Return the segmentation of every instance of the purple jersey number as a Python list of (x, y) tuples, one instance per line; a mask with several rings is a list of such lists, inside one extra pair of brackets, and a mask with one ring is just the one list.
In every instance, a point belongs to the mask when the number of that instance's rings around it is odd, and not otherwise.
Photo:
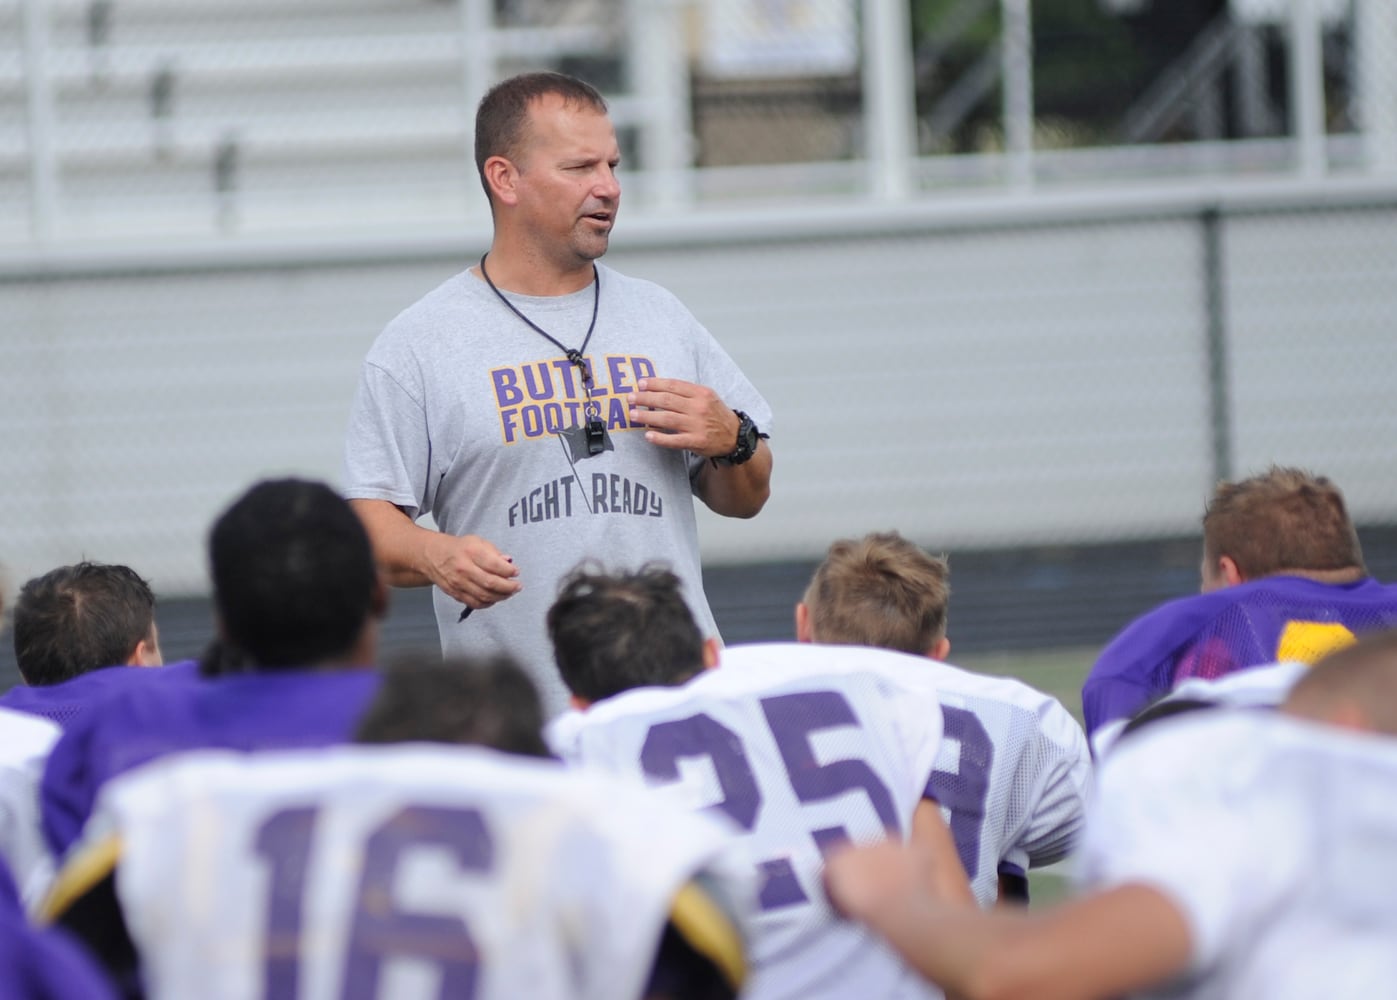
[[(377, 827), (366, 841), (341, 993), (342, 1000), (369, 1000), (377, 996), (383, 963), (391, 957), (414, 957), (434, 964), (440, 971), (438, 997), (470, 1000), (475, 994), (479, 961), (477, 948), (464, 921), (454, 916), (414, 913), (398, 908), (392, 901), (393, 882), (403, 856), (422, 846), (448, 851), (463, 871), (487, 872), (494, 863), (494, 844), (478, 809), (408, 806)], [(258, 830), (255, 850), (270, 863), (272, 892), (269, 900), (263, 981), (265, 1000), (295, 1000), (299, 987), (299, 957), (304, 894), (317, 808), (305, 807), (280, 811), (268, 818)]]
[[(809, 738), (820, 729), (861, 725), (844, 695), (833, 691), (817, 691), (767, 697), (760, 703), (788, 775), (792, 789), (802, 803), (825, 801), (855, 790), (863, 790), (885, 828), (900, 836), (900, 825), (891, 792), (864, 760), (843, 759), (819, 765)], [(747, 832), (755, 829), (763, 798), (739, 736), (710, 716), (702, 713), (653, 725), (648, 732), (639, 757), (642, 769), (648, 777), (667, 783), (680, 780), (679, 760), (706, 756), (711, 762), (724, 798), (712, 807), (726, 814)], [(758, 900), (763, 911), (809, 902), (788, 859), (779, 858), (759, 863), (763, 881)], [(842, 826), (813, 830), (811, 835), (822, 853), (850, 838)]]
[(961, 861), (972, 882), (978, 875), (980, 847), (994, 753), (993, 744), (982, 724), (972, 711), (943, 705), (944, 736), (959, 743), (960, 750), (956, 771), (933, 770), (925, 793), (951, 812), (949, 826)]

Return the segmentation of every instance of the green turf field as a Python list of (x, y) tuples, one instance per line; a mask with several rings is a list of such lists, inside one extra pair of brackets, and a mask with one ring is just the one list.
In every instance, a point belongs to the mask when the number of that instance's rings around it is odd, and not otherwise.
[[(981, 673), (1015, 677), (1057, 698), (1081, 721), (1080, 691), (1082, 682), (1100, 648), (1093, 647), (1082, 649), (1064, 649), (1031, 653), (969, 654), (957, 658), (954, 648), (949, 659), (961, 667)], [(1068, 888), (1065, 866), (1060, 865), (1030, 873), (1030, 897), (1034, 906), (1049, 904), (1063, 898)]]

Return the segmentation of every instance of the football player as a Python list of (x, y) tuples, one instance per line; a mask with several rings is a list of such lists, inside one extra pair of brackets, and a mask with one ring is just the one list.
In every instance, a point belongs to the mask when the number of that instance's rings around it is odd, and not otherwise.
[(941, 744), (941, 715), (928, 672), (910, 669), (906, 656), (881, 650), (779, 644), (729, 648), (716, 671), (717, 645), (703, 640), (672, 572), (652, 566), (623, 576), (579, 570), (566, 580), (546, 619), (560, 672), (582, 712), (551, 728), (555, 749), (568, 761), (642, 779), (658, 799), (724, 816), (742, 830), (743, 857), (761, 879), (753, 928), (751, 997), (923, 996), (925, 988), (886, 947), (831, 912), (819, 882), (824, 853), (847, 840), (866, 842), (890, 837), (944, 846), (932, 876), (944, 892), (973, 899), (938, 807), (926, 790)]
[(1366, 631), (1397, 626), (1397, 586), (1383, 585), (1367, 575), (1358, 538), (1339, 488), (1329, 480), (1298, 469), (1273, 467), (1265, 473), (1236, 483), (1220, 482), (1203, 516), (1202, 594), (1169, 602), (1129, 624), (1102, 652), (1082, 688), (1084, 715), (1089, 735), (1111, 719), (1126, 718), (1189, 677), (1212, 678), (1249, 667), (1283, 661), (1312, 663)]
[(1026, 869), (1059, 861), (1067, 855), (1081, 830), (1091, 777), (1090, 756), (1082, 729), (1059, 701), (1017, 680), (984, 676), (943, 663), (950, 651), (947, 629), (949, 568), (945, 559), (933, 557), (894, 531), (834, 542), (795, 610), (797, 639), (803, 642), (881, 647), (916, 655), (936, 689), (944, 717), (944, 736), (927, 791), (940, 805), (957, 844), (960, 858), (980, 903), (1028, 900)]
[[(569, 774), (544, 758), (541, 702), (528, 677), (508, 658), (435, 660), (408, 655), (391, 664), (357, 734), (374, 748), (259, 755), (258, 762), (210, 753), (152, 764), (112, 783), (50, 909), (100, 953), (125, 982), (144, 977), (152, 998), (328, 996), (593, 998), (650, 996), (707, 1000), (732, 997), (746, 976), (741, 925), (735, 915), (751, 885), (723, 865), (731, 834), (600, 779)], [(429, 744), (481, 745), (502, 754)]]
[(221, 636), (237, 653), (240, 672), (182, 684), (146, 684), (114, 694), (68, 728), (50, 753), (41, 785), (41, 809), (46, 838), (58, 858), (76, 841), (102, 783), (127, 769), (174, 751), (211, 747), (248, 750), (318, 746), (347, 741), (377, 687), (377, 624), (386, 607), (385, 591), (377, 575), (367, 535), (346, 502), (325, 484), (290, 479), (258, 483), (237, 500), (214, 522), (209, 543), (215, 610)]
[(0, 696), (0, 707), (32, 714), (65, 728), (110, 693), (132, 685), (186, 681), (198, 675), (191, 661), (164, 667), (155, 618), (155, 598), (147, 582), (125, 565), (84, 562), (56, 568), (23, 584), (14, 608), (14, 643), (16, 663), (23, 681)]
[(718, 823), (666, 808), (646, 794), (603, 777), (573, 773), (556, 763), (472, 747), (412, 743), (241, 754), (212, 750), (170, 755), (115, 778), (105, 786), (92, 821), (45, 907), (45, 916), (79, 936), (130, 989), (138, 980), (148, 1000), (294, 1000), (302, 998), (633, 1000), (652, 995), (682, 1000), (732, 1000), (746, 976), (742, 939), (721, 891), (743, 884), (723, 869), (721, 856), (732, 835)]
[(879, 931), (930, 979), (964, 997), (1111, 997), (1147, 991), (1178, 998), (1265, 997), (1272, 1000), (1381, 995), (1397, 977), (1397, 910), (1383, 874), (1397, 862), (1397, 631), (1371, 635), (1323, 660), (1294, 685), (1278, 713), (1215, 709), (1157, 722), (1122, 742), (1100, 766), (1100, 786), (1081, 851), (1084, 896), (1028, 920), (1009, 913), (971, 913), (960, 903), (939, 899), (916, 880), (926, 860), (909, 851), (881, 847), (853, 850), (830, 859), (828, 889), (843, 911)]

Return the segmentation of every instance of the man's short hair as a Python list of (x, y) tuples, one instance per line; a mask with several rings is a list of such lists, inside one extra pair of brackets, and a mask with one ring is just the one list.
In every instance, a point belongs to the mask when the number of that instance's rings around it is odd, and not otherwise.
[(605, 99), (593, 86), (577, 78), (556, 72), (530, 72), (510, 77), (493, 86), (479, 103), (475, 123), (475, 159), (482, 185), (488, 197), (493, 198), (484, 170), (485, 163), (491, 156), (501, 156), (517, 163), (520, 158), (520, 151), (526, 139), (531, 105), (549, 95), (557, 95), (569, 106), (591, 109), (605, 115), (608, 109)]
[(356, 735), (357, 742), (383, 744), (409, 742), (480, 745), (511, 753), (541, 757), (550, 755), (542, 734), (544, 720), (541, 702), (533, 683), (513, 659), (506, 657), (441, 659), (438, 654), (408, 653), (394, 659), (384, 671), (379, 691), (362, 719)]
[(583, 566), (575, 570), (561, 582), (558, 598), (547, 613), (547, 626), (561, 676), (573, 694), (592, 703), (636, 687), (680, 684), (703, 670), (704, 638), (685, 600), (680, 579), (664, 567), (649, 564), (638, 571), (610, 574)]
[(261, 481), (230, 506), (213, 524), (209, 544), (214, 601), (227, 640), (252, 669), (308, 667), (349, 654), (374, 610), (377, 586), (376, 568), (366, 531), (345, 500), (323, 483), (293, 479)]
[(1375, 731), (1390, 736), (1397, 736), (1397, 628), (1363, 634), (1353, 643), (1323, 658), (1302, 675), (1287, 695), (1283, 708), (1292, 713), (1322, 720), (1335, 708), (1345, 704), (1359, 708)]
[(149, 584), (128, 566), (85, 561), (74, 565), (60, 567), (27, 582), (20, 591), (14, 610), (14, 645), (18, 669), (28, 685), (40, 686), (56, 684), (97, 669), (126, 664), (140, 642), (153, 637), (155, 599)]
[(1238, 482), (1220, 482), (1202, 517), (1205, 559), (1211, 563), (1224, 556), (1231, 558), (1244, 579), (1254, 579), (1288, 571), (1315, 572), (1364, 568), (1360, 543), (1340, 489), (1327, 478), (1294, 468), (1272, 466), (1267, 472)]
[(944, 558), (931, 556), (896, 532), (871, 533), (859, 539), (839, 539), (831, 545), (824, 561), (816, 570), (803, 598), (816, 643), (865, 645), (924, 655), (945, 635), (950, 592), (948, 563)]

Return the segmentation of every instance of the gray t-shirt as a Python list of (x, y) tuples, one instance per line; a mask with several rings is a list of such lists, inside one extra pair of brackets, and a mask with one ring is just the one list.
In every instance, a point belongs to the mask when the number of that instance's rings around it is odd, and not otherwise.
[[(344, 492), (347, 497), (391, 501), (415, 519), (428, 511), (446, 534), (479, 534), (515, 560), (523, 591), (458, 623), (463, 606), (436, 590), (434, 600), (444, 654), (509, 653), (530, 670), (550, 715), (565, 708), (567, 694), (554, 664), (544, 621), (561, 577), (588, 558), (607, 570), (633, 569), (649, 561), (667, 564), (683, 581), (687, 599), (705, 635), (717, 633), (702, 587), (691, 483), (706, 459), (650, 444), (628, 421), (626, 395), (639, 377), (678, 378), (712, 388), (727, 405), (746, 411), (764, 432), (770, 429), (771, 409), (726, 353), (676, 298), (661, 287), (597, 265), (601, 283), (595, 330), (585, 353), (593, 373), (593, 391), (615, 450), (576, 461), (557, 431), (581, 423), (584, 392), (575, 368), (556, 347), (507, 309), (481, 279), (466, 271), (447, 281), (392, 320), (368, 352), (351, 414), (346, 446)], [(594, 289), (557, 297), (507, 296), (520, 312), (568, 348), (580, 347), (592, 315)]]

